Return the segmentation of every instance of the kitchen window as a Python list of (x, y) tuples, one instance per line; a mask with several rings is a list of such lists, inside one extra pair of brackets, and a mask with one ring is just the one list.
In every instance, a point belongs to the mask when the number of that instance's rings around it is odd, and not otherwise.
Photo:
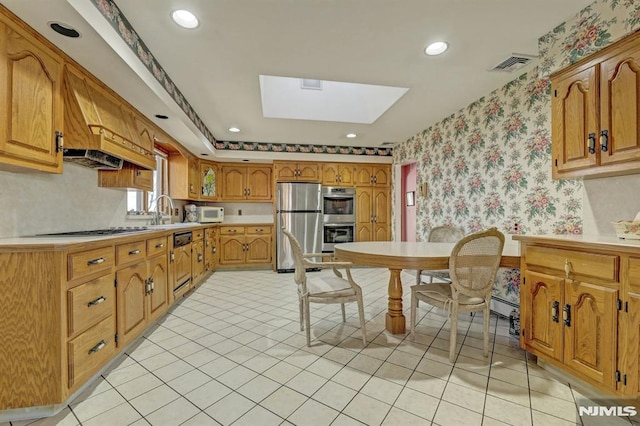
[[(168, 194), (168, 160), (166, 155), (159, 151), (155, 151), (156, 169), (153, 174), (153, 191), (132, 190), (128, 190), (127, 195), (127, 211), (149, 211), (150, 203), (155, 199), (157, 195)], [(160, 200), (161, 206), (161, 210), (166, 212), (168, 207), (168, 203), (165, 198)]]

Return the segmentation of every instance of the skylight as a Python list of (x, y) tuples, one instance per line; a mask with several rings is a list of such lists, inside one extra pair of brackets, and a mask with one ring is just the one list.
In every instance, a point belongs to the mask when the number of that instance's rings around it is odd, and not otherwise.
[(321, 90), (306, 90), (301, 84), (301, 80), (314, 81), (310, 79), (259, 75), (260, 82), (263, 116), (267, 118), (280, 118), (370, 124), (374, 122), (407, 92), (408, 88), (331, 81), (321, 80)]

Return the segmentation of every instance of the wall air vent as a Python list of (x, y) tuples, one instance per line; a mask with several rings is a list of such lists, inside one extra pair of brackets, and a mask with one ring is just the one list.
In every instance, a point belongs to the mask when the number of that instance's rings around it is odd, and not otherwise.
[(508, 72), (512, 72), (524, 67), (537, 57), (532, 55), (520, 54), (513, 53), (512, 55), (499, 63), (488, 71)]
[(301, 79), (301, 89), (320, 90), (322, 90), (322, 80), (312, 79), (303, 79), (305, 78)]

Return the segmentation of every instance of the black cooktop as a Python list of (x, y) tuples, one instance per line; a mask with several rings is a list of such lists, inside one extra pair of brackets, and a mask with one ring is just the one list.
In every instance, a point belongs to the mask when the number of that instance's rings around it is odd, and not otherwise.
[(123, 227), (103, 229), (94, 230), (78, 231), (74, 231), (57, 233), (41, 234), (35, 235), (39, 237), (46, 236), (105, 236), (136, 232), (145, 231), (150, 229), (144, 226), (142, 227)]

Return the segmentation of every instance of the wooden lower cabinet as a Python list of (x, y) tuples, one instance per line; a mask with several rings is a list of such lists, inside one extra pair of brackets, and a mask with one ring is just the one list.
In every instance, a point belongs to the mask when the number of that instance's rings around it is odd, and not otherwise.
[(192, 256), (191, 243), (184, 246), (174, 248), (171, 255), (172, 269), (173, 271), (170, 288), (172, 292), (172, 298), (174, 299), (184, 294), (190, 287), (192, 272)]
[(168, 268), (166, 247), (163, 251), (134, 265), (118, 270), (116, 274), (117, 284), (117, 317), (118, 347), (123, 347), (131, 343), (153, 321), (165, 312), (169, 307), (168, 286)]
[(210, 272), (214, 271), (218, 263), (218, 247), (219, 243), (218, 238), (218, 228), (212, 227), (205, 230), (205, 243), (204, 247), (205, 257), (205, 271)]
[(391, 228), (390, 189), (387, 187), (356, 187), (356, 241), (391, 241)]
[(272, 225), (253, 225), (249, 226), (224, 226), (220, 227), (220, 251), (219, 266), (256, 266), (272, 265), (272, 242), (271, 238), (272, 230)]
[(204, 275), (205, 271), (204, 244), (204, 240), (200, 240), (192, 243), (192, 287), (198, 284)]
[[(150, 325), (162, 316), (173, 302), (172, 292), (174, 283), (191, 282), (192, 265), (191, 244), (171, 250), (172, 234), (166, 232), (145, 238), (126, 236), (100, 241), (32, 248), (0, 246), (0, 286), (3, 296), (0, 300), (0, 332), (4, 337), (0, 352), (0, 411), (36, 407), (51, 409), (63, 403), (98, 373), (120, 352), (137, 338)], [(211, 260), (207, 272), (204, 268), (204, 240), (209, 238), (216, 246), (217, 228), (212, 227), (194, 230), (199, 239), (195, 244), (195, 260), (200, 252), (202, 273), (195, 269), (202, 279), (215, 262)]]
[(521, 332), (521, 347), (556, 366), (605, 391), (623, 396), (637, 397), (640, 393), (640, 352), (639, 347), (640, 325), (640, 257), (627, 252), (638, 248), (616, 249), (587, 244), (582, 246), (569, 243), (541, 241), (534, 237), (518, 236), (513, 238), (522, 241)]

